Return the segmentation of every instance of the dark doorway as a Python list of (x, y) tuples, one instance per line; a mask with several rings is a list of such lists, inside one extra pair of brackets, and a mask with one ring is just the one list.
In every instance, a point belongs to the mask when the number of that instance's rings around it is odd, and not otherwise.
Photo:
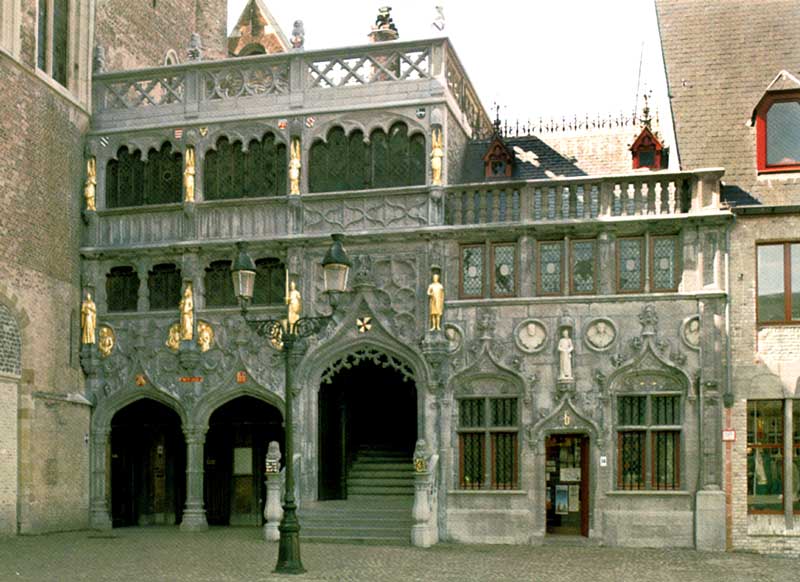
[(589, 536), (589, 438), (584, 435), (552, 435), (546, 438), (546, 530), (548, 534), (559, 534)]
[(115, 527), (157, 524), (178, 524), (181, 520), (185, 497), (186, 449), (178, 414), (166, 406), (150, 399), (143, 399), (130, 404), (115, 414), (111, 424), (111, 500), (112, 522)]
[(284, 436), (281, 413), (277, 408), (261, 400), (248, 396), (242, 396), (223, 405), (211, 415), (205, 445), (204, 468), (205, 505), (208, 523), (212, 525), (261, 525), (263, 518), (263, 507), (265, 500), (265, 459), (268, 443), (273, 440), (278, 442), (284, 455)]
[(322, 385), (319, 392), (319, 499), (346, 499), (348, 490), (347, 481), (348, 471), (358, 455), (370, 452), (392, 455), (410, 461), (417, 435), (417, 395), (414, 383), (392, 368), (368, 361), (340, 371), (333, 379), (331, 384)]

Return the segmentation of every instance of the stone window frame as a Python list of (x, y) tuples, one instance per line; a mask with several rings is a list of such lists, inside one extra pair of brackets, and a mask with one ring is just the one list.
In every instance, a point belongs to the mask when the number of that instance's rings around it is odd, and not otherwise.
[(780, 164), (769, 165), (767, 158), (768, 123), (767, 118), (768, 113), (772, 106), (776, 104), (790, 102), (800, 102), (800, 90), (767, 93), (759, 104), (755, 112), (757, 172), (762, 173), (787, 173), (800, 171), (800, 163)]
[[(800, 324), (800, 318), (792, 319), (791, 256), (791, 245), (800, 245), (800, 241), (796, 240), (775, 240), (773, 241), (760, 241), (756, 243), (755, 261), (756, 271), (755, 281), (756, 285), (756, 322), (758, 327), (766, 326), (789, 325), (796, 325)], [(784, 315), (782, 319), (774, 320), (761, 320), (759, 304), (759, 248), (769, 246), (783, 246), (783, 252), (784, 284), (783, 291)]]
[[(72, 77), (71, 64), (73, 60), (73, 51), (72, 47), (76, 29), (74, 25), (75, 6), (79, 0), (36, 0), (36, 11), (35, 32), (36, 48), (35, 55), (37, 68), (64, 88), (69, 88)], [(56, 4), (65, 4), (65, 22), (66, 28), (64, 42), (64, 76), (63, 81), (57, 78), (54, 69), (54, 62), (56, 49), (55, 44), (55, 14)], [(43, 6), (46, 22), (42, 22), (42, 10)], [(43, 37), (47, 46), (41, 47), (41, 41)], [(44, 25), (44, 31), (40, 30)]]
[[(679, 491), (683, 489), (682, 472), (684, 468), (683, 462), (686, 415), (686, 397), (680, 390), (656, 388), (633, 391), (622, 391), (615, 394), (612, 413), (614, 421), (616, 468), (615, 491)], [(642, 458), (642, 479), (639, 487), (623, 485), (623, 476), (622, 433), (644, 433), (644, 442)], [(655, 450), (657, 433), (677, 433), (677, 451), (675, 455), (676, 466), (674, 470), (675, 476), (673, 486), (660, 486), (656, 484), (656, 465)], [(652, 399), (660, 397), (675, 397), (679, 398), (680, 424), (656, 424), (653, 415)], [(619, 410), (620, 399), (627, 397), (645, 397), (645, 413), (644, 424), (627, 425), (620, 423)]]
[[(480, 491), (519, 490), (521, 464), (520, 459), (521, 452), (520, 447), (521, 414), (519, 396), (494, 394), (495, 395), (465, 396), (457, 396), (455, 403), (457, 421), (456, 426), (458, 465), (458, 489)], [(481, 435), (481, 445), (482, 479), (477, 487), (466, 485), (464, 469), (464, 435)], [(494, 436), (503, 434), (514, 436), (514, 451), (512, 457), (512, 483), (498, 484), (496, 480), (497, 453)], [(495, 425), (491, 422), (492, 414), (491, 402), (498, 400), (513, 400), (515, 404), (515, 423), (511, 425)], [(464, 401), (482, 401), (483, 419), (482, 424), (473, 426), (462, 426), (461, 406)]]
[(18, 58), (20, 49), (21, 39), (20, 31), (21, 21), (21, 0), (0, 0), (0, 49), (4, 50), (13, 57)]

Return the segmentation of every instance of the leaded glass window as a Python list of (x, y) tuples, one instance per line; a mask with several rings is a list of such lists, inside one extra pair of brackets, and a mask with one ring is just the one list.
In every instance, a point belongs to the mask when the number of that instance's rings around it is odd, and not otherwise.
[(144, 205), (144, 163), (141, 159), (141, 152), (137, 150), (131, 153), (127, 147), (122, 147), (117, 154), (117, 158), (109, 160), (107, 165), (106, 188), (106, 207), (112, 208)]
[(109, 160), (107, 167), (106, 186), (106, 207), (113, 208), (169, 203), (179, 203), (182, 198), (182, 155), (178, 152), (173, 153), (171, 144), (166, 143), (158, 150), (150, 149), (147, 162), (142, 160), (141, 152), (137, 150), (131, 153), (126, 146), (119, 150), (116, 159)]
[(642, 266), (643, 254), (643, 238), (628, 238), (617, 240), (617, 268), (618, 292), (639, 292), (643, 290), (644, 284), (644, 274)]
[(255, 261), (256, 267), (256, 275), (254, 287), (254, 292), (252, 301), (254, 305), (270, 305), (283, 304), (285, 297), (286, 270), (284, 265), (279, 259), (273, 258), (263, 258)]
[(461, 247), (461, 297), (483, 297), (484, 263), (484, 245), (466, 245)]
[(251, 140), (245, 152), (241, 141), (230, 142), (225, 136), (216, 142), (216, 148), (206, 152), (204, 160), (204, 199), (209, 200), (218, 200), (261, 197), (281, 196), (286, 194), (287, 156), (285, 144), (278, 142), (274, 134), (266, 133), (261, 140)]
[(596, 240), (576, 240), (571, 242), (571, 277), (572, 293), (580, 294), (583, 293), (594, 293), (596, 290), (596, 277), (595, 273), (596, 261)]
[(677, 289), (678, 283), (677, 275), (678, 273), (678, 238), (675, 236), (658, 236), (652, 238), (651, 273), (651, 289), (654, 291), (673, 291)]
[(133, 267), (127, 266), (113, 267), (107, 275), (106, 284), (106, 292), (108, 311), (113, 312), (132, 311), (136, 311), (138, 306), (139, 280), (138, 276)]
[[(458, 401), (459, 420), (458, 428), (459, 436), (459, 481), (461, 489), (480, 489), (488, 486), (493, 489), (513, 489), (517, 488), (518, 462), (518, 398), (476, 398), (462, 399)], [(487, 440), (491, 445), (486, 451)]]
[(680, 445), (682, 426), (682, 396), (675, 394), (649, 394), (647, 395), (622, 395), (617, 397), (617, 456), (618, 488), (628, 490), (652, 489), (657, 490), (667, 489), (672, 490), (680, 488)]
[(231, 262), (225, 260), (212, 262), (206, 270), (205, 279), (205, 298), (207, 307), (217, 307), (236, 306), (237, 302), (234, 294), (233, 283), (231, 273)]
[(561, 294), (563, 277), (562, 271), (563, 261), (563, 241), (556, 241), (554, 242), (540, 242), (538, 246), (539, 248), (539, 291), (541, 295), (556, 295)]
[(150, 310), (156, 310), (177, 309), (181, 298), (181, 271), (173, 264), (159, 264), (154, 266), (148, 277), (149, 300)]
[(171, 144), (165, 143), (160, 150), (150, 150), (148, 160), (144, 165), (144, 204), (180, 203), (182, 199), (182, 156), (179, 152), (173, 153)]
[(500, 297), (503, 296), (513, 296), (516, 291), (516, 245), (512, 244), (493, 244), (492, 247), (493, 282), (492, 295)]

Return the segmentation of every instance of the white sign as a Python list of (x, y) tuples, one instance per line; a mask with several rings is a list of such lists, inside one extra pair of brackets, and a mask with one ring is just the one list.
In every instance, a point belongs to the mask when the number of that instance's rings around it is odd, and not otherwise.
[(734, 442), (736, 439), (735, 429), (723, 429), (722, 434), (722, 442)]
[(608, 457), (604, 455), (599, 458), (600, 467), (607, 467), (608, 462), (607, 458)]

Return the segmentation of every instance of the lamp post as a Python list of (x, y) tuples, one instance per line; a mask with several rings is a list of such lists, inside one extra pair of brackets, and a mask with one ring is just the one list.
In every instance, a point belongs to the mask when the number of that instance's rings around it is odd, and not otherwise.
[[(253, 296), (255, 279), (255, 264), (245, 249), (243, 243), (239, 243), (237, 255), (232, 268), (232, 274), (235, 294), (239, 299), (243, 318), (251, 329), (268, 342), (281, 341), (284, 355), (285, 369), (285, 410), (284, 423), (285, 427), (286, 477), (283, 505), (283, 516), (278, 527), (280, 533), (278, 557), (275, 573), (298, 574), (305, 572), (300, 557), (299, 523), (296, 513), (297, 508), (294, 491), (293, 394), (293, 379), (296, 356), (293, 352), (298, 341), (316, 334), (323, 330), (331, 320), (331, 316), (315, 317), (301, 317), (291, 326), (284, 320), (271, 318), (259, 319), (248, 316), (248, 308)], [(343, 234), (333, 234), (333, 241), (322, 262), (324, 273), (325, 290), (331, 292), (345, 292), (351, 263), (342, 244)]]

